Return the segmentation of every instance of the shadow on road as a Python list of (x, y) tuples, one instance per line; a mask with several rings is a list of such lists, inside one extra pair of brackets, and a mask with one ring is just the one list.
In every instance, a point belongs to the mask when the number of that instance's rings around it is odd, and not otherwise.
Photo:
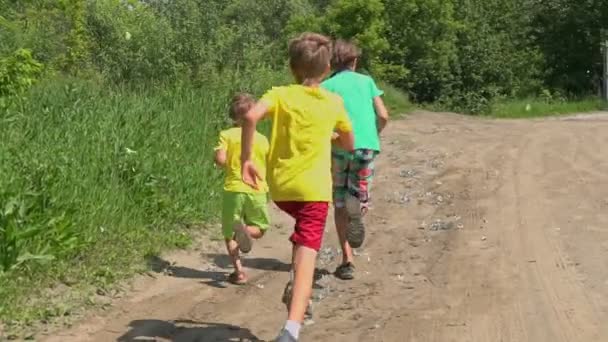
[(129, 324), (130, 330), (118, 338), (116, 342), (133, 342), (137, 341), (163, 339), (175, 342), (219, 341), (261, 341), (247, 329), (232, 325), (220, 323), (197, 322), (188, 320), (167, 321), (150, 319), (148, 320), (139, 320), (133, 321)]
[[(177, 278), (200, 279), (203, 284), (218, 288), (227, 288), (227, 281), (228, 271), (202, 270), (176, 265), (158, 256), (147, 256), (147, 262), (148, 266), (153, 272), (166, 274)], [(244, 257), (241, 261), (246, 268), (268, 271), (289, 272), (291, 265), (273, 258), (268, 258)], [(212, 259), (215, 264), (222, 269), (229, 270), (232, 266), (229, 256), (224, 254), (206, 254), (202, 257)]]
[(170, 262), (157, 256), (148, 256), (147, 261), (148, 267), (153, 271), (159, 273), (164, 273), (171, 276), (179, 278), (196, 279), (200, 279), (203, 284), (218, 288), (227, 288), (227, 280), (228, 272), (222, 271), (205, 271), (171, 264)]
[[(279, 260), (271, 258), (246, 257), (242, 257), (242, 263), (244, 267), (252, 269), (256, 269), (266, 271), (270, 271), (289, 272), (292, 266)], [(232, 267), (232, 265), (229, 256), (225, 254), (204, 254), (203, 257), (207, 258), (212, 259), (217, 266), (223, 269), (228, 269)]]

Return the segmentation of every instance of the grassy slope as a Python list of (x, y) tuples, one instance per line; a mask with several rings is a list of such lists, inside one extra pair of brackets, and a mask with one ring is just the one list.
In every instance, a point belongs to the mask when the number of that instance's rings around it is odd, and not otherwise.
[(510, 100), (497, 103), (493, 105), (490, 115), (499, 118), (526, 118), (588, 112), (596, 111), (605, 108), (605, 103), (595, 97), (586, 99), (567, 101), (547, 101), (535, 99)]
[[(235, 75), (219, 77), (200, 90), (185, 86), (139, 91), (108, 88), (94, 82), (60, 79), (49, 80), (35, 87), (25, 100), (0, 113), (2, 144), (0, 148), (0, 207), (15, 209), (10, 212), (3, 210), (0, 222), (14, 229), (4, 231), (0, 248), (12, 248), (23, 263), (0, 274), (0, 322), (17, 331), (28, 330), (27, 324), (71, 315), (86, 305), (97, 305), (95, 293), (111, 295), (119, 281), (146, 269), (145, 256), (157, 255), (163, 250), (188, 246), (192, 232), (186, 224), (211, 221), (218, 213), (220, 173), (212, 167), (210, 155), (219, 130), (226, 125), (225, 113), (229, 97), (237, 90), (249, 90), (257, 94), (271, 86), (285, 82), (285, 75), (266, 71), (261, 76)], [(404, 114), (414, 109), (405, 94), (388, 84), (381, 84), (386, 104), (393, 116)], [(19, 261), (0, 256), (0, 265)], [(23, 231), (32, 232), (26, 236), (18, 233)]]
[(410, 102), (407, 94), (401, 90), (387, 83), (383, 82), (379, 82), (378, 87), (384, 91), (383, 99), (391, 116), (396, 117), (412, 112), (416, 107)]
[[(157, 254), (166, 249), (188, 246), (191, 234), (186, 225), (195, 222), (205, 222), (215, 217), (219, 207), (218, 197), (221, 174), (212, 167), (211, 157), (219, 129), (225, 127), (228, 98), (237, 90), (249, 90), (257, 94), (269, 87), (283, 82), (285, 75), (270, 72), (254, 75), (227, 75), (209, 80), (203, 88), (175, 86), (143, 91), (112, 89), (90, 82), (56, 79), (50, 80), (34, 88), (27, 99), (0, 113), (0, 250), (0, 306), (0, 326), (11, 327), (68, 315), (84, 304), (95, 304), (94, 293), (110, 293), (117, 282), (145, 269), (144, 257)], [(16, 261), (20, 265), (2, 271)]]

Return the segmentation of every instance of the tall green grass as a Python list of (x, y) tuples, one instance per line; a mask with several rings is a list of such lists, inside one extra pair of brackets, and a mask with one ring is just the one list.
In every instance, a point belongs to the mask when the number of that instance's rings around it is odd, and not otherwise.
[(499, 118), (526, 118), (568, 114), (590, 112), (600, 110), (606, 108), (606, 104), (598, 98), (587, 98), (575, 100), (555, 100), (533, 99), (506, 100), (492, 104), (490, 115)]
[(403, 91), (395, 87), (388, 83), (384, 82), (379, 82), (378, 87), (384, 91), (383, 99), (388, 110), (390, 115), (397, 117), (412, 112), (415, 108), (414, 104), (411, 103), (407, 94)]
[(218, 212), (221, 174), (212, 167), (212, 151), (219, 130), (227, 126), (226, 113), (228, 101), (235, 91), (246, 90), (258, 94), (271, 86), (284, 82), (285, 74), (263, 70), (253, 75), (235, 73), (211, 76), (198, 87), (177, 84), (170, 87), (150, 86), (133, 89), (109, 87), (101, 83), (60, 78), (48, 80), (33, 88), (25, 99), (18, 99), (7, 109), (0, 112), (0, 295), (0, 322), (7, 324), (24, 324), (66, 314), (88, 300), (95, 291), (104, 292), (119, 280), (144, 268), (144, 256), (157, 254), (167, 248), (187, 246), (191, 242), (187, 224), (211, 220)]

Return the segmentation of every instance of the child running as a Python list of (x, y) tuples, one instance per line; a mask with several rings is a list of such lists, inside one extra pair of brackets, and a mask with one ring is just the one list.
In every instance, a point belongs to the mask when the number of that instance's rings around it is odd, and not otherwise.
[[(221, 131), (218, 144), (215, 150), (215, 163), (225, 169), (225, 176), (222, 209), (222, 229), (227, 249), (235, 270), (227, 279), (232, 283), (240, 286), (248, 281), (240, 259), (239, 250), (244, 253), (251, 251), (253, 239), (258, 239), (262, 237), (269, 225), (269, 216), (267, 208), (267, 195), (268, 187), (263, 179), (258, 180), (258, 187), (254, 189), (243, 182), (241, 174), (241, 127), (244, 115), (256, 102), (251, 95), (242, 93), (234, 96), (228, 112), (235, 127)], [(258, 132), (254, 132), (251, 147), (252, 152), (251, 156), (252, 162), (262, 175), (265, 174), (266, 162), (269, 146), (268, 140)]]
[(243, 181), (255, 187), (260, 187), (261, 171), (252, 159), (252, 154), (256, 122), (267, 117), (273, 122), (267, 173), (271, 197), (277, 206), (295, 219), (294, 233), (290, 237), (293, 248), (292, 260), (293, 284), (287, 322), (276, 341), (285, 342), (297, 341), (312, 291), (313, 277), (317, 253), (321, 246), (329, 205), (332, 199), (331, 174), (331, 143), (336, 130), (335, 140), (347, 150), (353, 149), (353, 137), (350, 123), (342, 101), (338, 96), (320, 88), (321, 81), (329, 74), (332, 49), (331, 40), (319, 34), (305, 33), (289, 43), (289, 65), (297, 84), (272, 88), (261, 99), (245, 116), (243, 126), (242, 163)]
[(360, 54), (359, 49), (352, 43), (340, 40), (335, 43), (332, 61), (333, 75), (322, 83), (322, 87), (341, 96), (353, 126), (355, 141), (354, 152), (344, 150), (334, 146), (332, 153), (333, 197), (335, 212), (335, 223), (343, 255), (342, 263), (336, 270), (335, 274), (339, 279), (349, 280), (354, 278), (353, 249), (362, 246), (365, 235), (365, 229), (362, 218), (367, 213), (370, 197), (369, 193), (374, 171), (374, 160), (380, 151), (380, 143), (379, 134), (385, 127), (388, 121), (388, 113), (381, 97), (383, 93), (376, 85), (371, 77), (355, 72)]

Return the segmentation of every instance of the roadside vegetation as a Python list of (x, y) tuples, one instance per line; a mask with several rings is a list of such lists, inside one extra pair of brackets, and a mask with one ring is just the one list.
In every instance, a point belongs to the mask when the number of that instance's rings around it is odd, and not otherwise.
[(101, 305), (100, 297), (113, 296), (120, 281), (146, 269), (145, 258), (172, 248), (184, 248), (192, 244), (192, 236), (217, 217), (220, 174), (212, 167), (210, 155), (219, 129), (226, 126), (226, 103), (235, 91), (249, 91), (258, 96), (271, 86), (289, 83), (285, 47), (290, 38), (305, 30), (356, 40), (363, 50), (362, 70), (380, 81), (392, 114), (410, 113), (418, 104), (430, 104), (446, 110), (500, 117), (525, 117), (595, 110), (602, 104), (596, 98), (601, 73), (600, 28), (608, 22), (608, 1), (590, 0), (583, 7), (575, 0), (538, 1), (526, 0), (223, 0), (138, 1), (128, 0), (0, 0), (0, 271), (0, 340), (4, 331), (33, 331), (31, 325), (69, 317), (88, 305)]

